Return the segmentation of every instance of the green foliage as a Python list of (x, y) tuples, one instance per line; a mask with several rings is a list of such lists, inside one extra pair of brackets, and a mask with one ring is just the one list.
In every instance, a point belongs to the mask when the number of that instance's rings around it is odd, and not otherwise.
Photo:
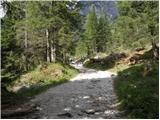
[(112, 49), (116, 49), (116, 51), (121, 50), (121, 51), (126, 50), (133, 50), (134, 48), (141, 47), (147, 47), (152, 44), (151, 43), (152, 41), (156, 41), (157, 44), (158, 42), (158, 25), (159, 27), (158, 18), (158, 1), (127, 1), (123, 2), (117, 2), (119, 13), (118, 19), (114, 22), (112, 32), (113, 36), (113, 40), (118, 44), (114, 44)]
[(110, 22), (108, 18), (103, 12), (102, 10), (101, 14), (99, 19), (97, 16), (95, 10), (95, 6), (93, 5), (92, 4), (91, 9), (86, 18), (86, 20), (84, 26), (84, 33), (82, 39), (80, 43), (84, 41), (85, 47), (79, 44), (77, 50), (79, 49), (80, 51), (80, 46), (85, 48), (84, 49), (83, 51), (86, 50), (87, 56), (91, 57), (92, 56), (100, 52), (105, 52), (110, 48), (106, 46), (113, 45), (108, 43), (111, 43), (112, 38), (110, 25), (111, 21)]
[(111, 27), (110, 29), (111, 25), (110, 27), (111, 20), (110, 22), (108, 18), (104, 13), (102, 13), (100, 18), (99, 19), (97, 29), (97, 41), (96, 39), (97, 52), (106, 52), (109, 47), (107, 47), (113, 44), (110, 44), (112, 39), (111, 36), (112, 38), (111, 31)]
[(75, 56), (79, 58), (86, 57), (87, 55), (87, 47), (84, 41), (82, 40), (80, 40), (77, 44)]
[(87, 46), (88, 50), (87, 49), (88, 55), (92, 55), (93, 53), (96, 49), (96, 40), (97, 26), (97, 17), (95, 12), (95, 8), (93, 5), (91, 11), (87, 16), (87, 17), (85, 25), (85, 30), (84, 34), (85, 38), (85, 42)]
[(118, 73), (118, 77), (115, 80), (115, 89), (120, 101), (121, 101), (121, 108), (125, 109), (128, 116), (128, 117), (133, 118), (151, 118), (153, 119), (158, 118), (159, 112), (158, 103), (159, 105), (158, 88), (159, 90), (158, 72), (159, 74), (158, 65), (156, 64), (152, 64), (152, 68), (153, 68), (149, 75), (148, 75), (144, 77), (142, 75), (144, 66), (142, 63), (141, 65), (137, 65), (124, 70)]
[[(10, 2), (6, 2), (7, 10), (6, 16), (1, 21), (1, 27), (2, 73), (2, 85), (3, 91), (7, 92), (6, 87), (11, 90), (14, 86), (34, 86), (27, 90), (28, 91), (23, 91), (18, 95), (31, 96), (45, 90), (50, 86), (59, 84), (65, 82), (78, 72), (69, 66), (58, 63), (43, 65), (42, 64), (46, 62), (54, 62), (51, 57), (54, 57), (56, 61), (61, 61), (64, 63), (68, 63), (71, 55), (75, 54), (78, 58), (91, 57), (98, 52), (106, 52), (107, 54), (111, 52), (130, 51), (138, 47), (146, 47), (150, 46), (152, 42), (158, 43), (159, 31), (159, 26), (158, 1), (122, 1), (124, 2), (117, 1), (117, 6), (119, 15), (115, 21), (110, 21), (107, 16), (106, 17), (102, 11), (100, 18), (97, 17), (94, 6), (91, 7), (91, 12), (87, 15), (83, 30), (83, 22), (79, 13), (81, 6), (80, 2), (74, 1), (14, 1)], [(120, 100), (122, 100), (122, 108), (127, 109), (129, 116), (135, 118), (158, 118), (158, 64), (152, 64), (153, 69), (148, 77), (142, 77), (143, 65), (139, 65), (128, 68), (129, 66), (121, 64), (117, 66), (117, 61), (111, 61), (100, 64), (101, 61), (96, 63), (88, 61), (85, 65), (92, 68), (101, 69), (105, 70), (109, 68), (116, 68), (115, 70), (121, 70), (118, 77), (115, 82), (115, 88)], [(144, 59), (150, 58), (152, 61), (152, 57), (145, 55)], [(6, 97), (1, 97), (3, 98), (2, 102), (5, 102)], [(39, 84), (43, 86), (33, 87)], [(47, 61), (48, 57), (50, 61)]]
[[(47, 60), (47, 55), (48, 53), (50, 58), (55, 53), (56, 60), (65, 62), (69, 62), (68, 61), (70, 55), (74, 49), (73, 41), (75, 33), (74, 32), (77, 28), (80, 22), (79, 15), (79, 10), (80, 6), (78, 2), (73, 2), (65, 1), (61, 2), (57, 1), (15, 1), (11, 2), (5, 2), (7, 7), (7, 11), (6, 15), (2, 20), (2, 68), (4, 72), (2, 73), (5, 79), (8, 73), (13, 74), (10, 76), (18, 76), (33, 69), (40, 64)], [(46, 30), (48, 30), (48, 37), (47, 39)], [(49, 48), (47, 48), (47, 44), (49, 44)], [(51, 53), (51, 49), (53, 53)], [(1, 80), (4, 81), (6, 80)]]
[(22, 75), (14, 81), (7, 87), (9, 91), (14, 91), (14, 87), (19, 86), (19, 87), (26, 86), (35, 86), (39, 84), (42, 86), (47, 85), (56, 85), (57, 83), (61, 83), (68, 80), (72, 77), (78, 73), (78, 71), (67, 65), (63, 65), (60, 63), (52, 63), (48, 64), (44, 64), (40, 65), (35, 69), (34, 70)]
[[(20, 105), (26, 103), (31, 98), (36, 95), (47, 90), (49, 88), (63, 83), (66, 82), (73, 77), (78, 73), (78, 71), (70, 66), (60, 63), (54, 63), (47, 64), (49, 63), (44, 63), (43, 65), (39, 65), (36, 69), (33, 70), (28, 73), (22, 75), (15, 79), (17, 80), (13, 81), (10, 81), (13, 83), (7, 86), (8, 90), (2, 89), (1, 93), (1, 101), (2, 109), (6, 108), (8, 105), (8, 107), (12, 107), (16, 105)], [(14, 86), (17, 86), (22, 87), (19, 91), (15, 92), (10, 92), (12, 91)], [(29, 88), (24, 86), (28, 86), (29, 84)]]

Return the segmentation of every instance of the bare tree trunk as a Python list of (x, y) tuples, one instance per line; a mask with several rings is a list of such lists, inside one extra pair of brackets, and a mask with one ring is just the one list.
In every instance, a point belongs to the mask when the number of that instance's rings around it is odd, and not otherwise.
[(24, 38), (24, 56), (22, 56), (25, 63), (24, 66), (25, 71), (29, 70), (28, 69), (27, 55), (28, 43), (28, 35), (27, 26), (28, 28), (27, 23), (27, 6), (25, 9), (25, 25)]
[(56, 54), (55, 53), (56, 49), (54, 44), (52, 39), (51, 42), (51, 50), (50, 48), (51, 52), (51, 62), (55, 62), (56, 58)]
[(25, 36), (24, 41), (24, 47), (27, 48), (28, 46), (28, 33), (27, 28), (28, 26), (27, 21), (28, 17), (27, 10), (27, 5), (26, 3), (25, 10), (25, 29), (24, 33), (25, 31), (24, 35), (25, 33), (24, 38)]
[(27, 40), (28, 36), (27, 29), (27, 25), (25, 25), (25, 36), (24, 45), (26, 50), (28, 47), (28, 38)]
[(97, 44), (95, 39), (94, 43), (93, 47), (94, 45), (93, 52), (94, 53), (96, 53), (96, 55), (98, 50), (97, 49)]
[(47, 46), (46, 51), (47, 55), (46, 53), (47, 61), (48, 62), (50, 62), (50, 56), (48, 55), (50, 55), (49, 51), (50, 53), (49, 49), (50, 51), (49, 38), (49, 32), (47, 28), (46, 31), (46, 42)]
[(28, 47), (28, 38), (27, 27), (27, 23), (25, 23), (25, 34), (24, 43), (24, 47), (25, 53), (24, 51), (24, 56), (25, 66), (24, 64), (25, 68), (25, 71), (29, 70), (28, 69), (27, 55)]
[(66, 63), (66, 55), (64, 49), (62, 55), (63, 53), (63, 63)]
[(91, 55), (91, 47), (90, 49), (89, 45), (87, 45), (87, 56), (90, 57)]
[(50, 42), (50, 56), (51, 62), (55, 62), (56, 60), (56, 51), (55, 38), (54, 39), (55, 35), (55, 32), (53, 27), (52, 31), (53, 30), (52, 34), (54, 34), (52, 37), (51, 41)]

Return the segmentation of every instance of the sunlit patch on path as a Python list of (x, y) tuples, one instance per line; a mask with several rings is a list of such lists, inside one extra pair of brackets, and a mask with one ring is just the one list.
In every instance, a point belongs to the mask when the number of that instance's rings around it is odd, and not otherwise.
[(73, 66), (78, 69), (79, 69), (81, 73), (74, 78), (70, 80), (73, 81), (77, 80), (92, 79), (105, 78), (109, 78), (113, 76), (116, 76), (116, 73), (112, 73), (107, 71), (97, 71), (93, 69), (89, 69), (85, 68), (80, 64), (75, 64), (77, 65), (71, 65)]

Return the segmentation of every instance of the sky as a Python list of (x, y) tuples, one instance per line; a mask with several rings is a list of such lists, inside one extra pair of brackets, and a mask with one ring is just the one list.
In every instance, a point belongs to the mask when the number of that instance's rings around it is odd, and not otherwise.
[(1, 4), (0, 5), (0, 18), (3, 18), (5, 14), (4, 10)]

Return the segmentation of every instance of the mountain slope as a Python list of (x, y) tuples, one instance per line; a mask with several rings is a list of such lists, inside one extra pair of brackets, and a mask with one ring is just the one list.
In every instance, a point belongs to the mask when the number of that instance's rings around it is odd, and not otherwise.
[(90, 10), (91, 6), (94, 5), (96, 9), (96, 13), (98, 17), (100, 16), (101, 12), (101, 11), (105, 11), (103, 12), (107, 15), (113, 20), (117, 17), (118, 13), (116, 6), (116, 5), (115, 1), (81, 1), (81, 2), (83, 6), (80, 12), (82, 15), (86, 16)]

